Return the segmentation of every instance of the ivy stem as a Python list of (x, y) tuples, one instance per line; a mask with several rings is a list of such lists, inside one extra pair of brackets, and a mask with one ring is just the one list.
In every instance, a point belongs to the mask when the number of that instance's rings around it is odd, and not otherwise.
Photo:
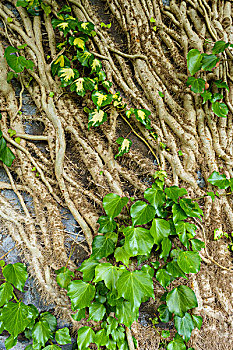
[(126, 118), (121, 114), (120, 114), (122, 118), (130, 127), (133, 133), (140, 139), (144, 142), (151, 152), (155, 158), (158, 164), (159, 169), (161, 170), (161, 168), (159, 160), (157, 156), (149, 144), (142, 136), (138, 134)]
[(13, 293), (13, 297), (18, 304), (20, 301), (16, 296), (14, 292)]
[(75, 249), (75, 244), (74, 246), (71, 250), (67, 261), (65, 267), (66, 269), (68, 265), (68, 264)]

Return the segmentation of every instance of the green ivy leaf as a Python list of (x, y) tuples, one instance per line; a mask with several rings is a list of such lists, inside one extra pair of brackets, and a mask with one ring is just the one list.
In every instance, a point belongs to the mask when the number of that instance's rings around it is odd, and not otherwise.
[(98, 346), (98, 350), (100, 346), (104, 346), (106, 345), (108, 340), (108, 335), (107, 337), (106, 330), (104, 329), (102, 329), (95, 334), (95, 339), (94, 343)]
[(67, 289), (69, 284), (72, 279), (73, 276), (74, 278), (74, 273), (67, 268), (66, 267), (62, 267), (61, 269), (55, 271), (56, 275), (56, 280), (58, 284), (61, 288)]
[(120, 214), (123, 208), (128, 202), (129, 199), (126, 197), (120, 197), (119, 195), (112, 193), (108, 193), (103, 199), (103, 206), (105, 211), (107, 215), (114, 218)]
[(168, 308), (167, 305), (163, 304), (162, 304), (157, 308), (159, 309), (157, 309), (159, 313), (159, 317), (162, 322), (167, 323), (171, 320), (171, 313), (170, 313)]
[(55, 331), (57, 326), (57, 322), (56, 317), (49, 312), (45, 312), (40, 314), (40, 320), (43, 321), (45, 320), (48, 324), (52, 332), (54, 332)]
[(205, 88), (205, 80), (201, 78), (189, 77), (186, 83), (188, 86), (191, 85), (191, 91), (193, 91), (195, 93), (202, 93)]
[(97, 322), (102, 320), (106, 312), (106, 307), (105, 309), (104, 305), (99, 302), (93, 302), (89, 308), (89, 320), (93, 320)]
[(94, 56), (86, 49), (85, 49), (81, 51), (77, 50), (77, 53), (75, 57), (74, 56), (74, 60), (76, 59), (80, 62), (82, 66), (87, 67), (89, 67), (94, 59)]
[(111, 334), (112, 337), (115, 342), (117, 342), (117, 344), (123, 342), (125, 338), (125, 331), (123, 327), (118, 327), (118, 328), (112, 331)]
[(203, 97), (203, 103), (201, 104), (205, 104), (207, 101), (212, 99), (212, 93), (209, 91), (205, 90), (202, 94), (201, 92), (201, 96)]
[(182, 285), (180, 285), (168, 293), (166, 299), (168, 308), (171, 313), (173, 313), (178, 316), (183, 317), (186, 311), (187, 311), (198, 306), (197, 300), (195, 294), (189, 287)]
[(52, 74), (55, 75), (57, 74), (60, 68), (69, 67), (70, 67), (70, 63), (69, 59), (65, 56), (64, 55), (60, 55), (55, 61), (55, 62), (52, 63), (51, 68)]
[(221, 79), (219, 80), (214, 81), (214, 84), (219, 88), (224, 88), (228, 90), (229, 92), (229, 88), (226, 82), (223, 82)]
[(166, 288), (170, 283), (173, 279), (171, 275), (164, 269), (159, 269), (156, 274), (156, 278), (163, 287)]
[(69, 333), (69, 329), (66, 327), (63, 328), (58, 330), (57, 330), (55, 334), (55, 338), (58, 344), (63, 345), (67, 344), (71, 344), (72, 342), (71, 343), (71, 338)]
[(78, 348), (80, 350), (86, 350), (88, 346), (92, 343), (94, 343), (95, 339), (95, 332), (90, 327), (86, 326), (85, 327), (81, 327), (78, 331), (78, 336), (77, 340)]
[(107, 288), (113, 291), (116, 289), (116, 284), (120, 276), (123, 272), (124, 271), (115, 266), (109, 263), (99, 263), (95, 270), (95, 277), (94, 282), (96, 283), (103, 280)]
[(68, 292), (67, 294), (71, 300), (71, 303), (73, 310), (81, 309), (90, 306), (93, 299), (95, 295), (95, 287), (88, 283), (86, 283), (80, 280), (75, 280), (70, 283), (68, 287)]
[(118, 152), (115, 156), (115, 160), (118, 156), (121, 156), (126, 153), (128, 153), (132, 144), (132, 141), (126, 138), (120, 137), (115, 141), (121, 146), (118, 148)]
[(163, 239), (167, 237), (171, 234), (171, 230), (169, 222), (163, 219), (158, 218), (153, 220), (152, 225), (150, 230), (150, 234), (154, 237), (154, 243), (158, 245), (160, 244)]
[(220, 58), (219, 58), (213, 54), (202, 54), (202, 69), (207, 71), (211, 71), (216, 65), (220, 60)]
[(192, 217), (197, 217), (201, 219), (201, 216), (203, 216), (203, 212), (200, 208), (197, 202), (192, 202), (192, 200), (188, 198), (183, 198), (181, 199), (180, 199), (179, 203), (184, 212), (185, 212), (187, 216)]
[(164, 191), (168, 198), (169, 198), (175, 202), (175, 203), (179, 203), (178, 202), (179, 197), (181, 197), (187, 194), (187, 190), (183, 188), (179, 188), (178, 186), (173, 186), (169, 187), (166, 187)]
[(4, 56), (9, 66), (12, 69), (17, 73), (23, 72), (24, 68), (31, 69), (33, 69), (34, 65), (34, 64), (31, 60), (27, 60), (25, 57), (16, 55), (14, 54), (19, 52), (19, 50), (11, 46), (9, 46), (5, 49)]
[(198, 239), (192, 239), (191, 242), (193, 251), (199, 251), (203, 248), (205, 247), (205, 243), (202, 241)]
[(103, 233), (111, 232), (115, 230), (116, 228), (116, 223), (113, 219), (112, 217), (106, 216), (100, 216), (97, 222), (100, 226), (98, 232)]
[(188, 342), (191, 336), (192, 331), (195, 327), (191, 316), (189, 313), (185, 313), (184, 317), (175, 316), (174, 319), (174, 321), (175, 327), (179, 335), (182, 336), (185, 342)]
[(142, 225), (146, 224), (152, 220), (154, 218), (155, 214), (155, 209), (152, 205), (148, 205), (148, 204), (142, 201), (137, 201), (131, 206), (130, 213), (131, 218), (132, 216), (132, 221), (133, 225)]
[(137, 227), (129, 226), (125, 228), (124, 228), (123, 232), (125, 236), (125, 241), (124, 248), (129, 255), (132, 256), (143, 255), (147, 255), (151, 250), (153, 246), (154, 242), (153, 238), (150, 233), (150, 231), (141, 227)]
[(100, 259), (104, 257), (106, 257), (110, 255), (114, 252), (115, 246), (115, 244), (113, 240), (109, 238), (106, 237), (108, 236), (96, 235), (98, 236), (94, 237), (92, 244), (92, 258), (96, 259)]
[(121, 262), (128, 267), (129, 263), (129, 258), (130, 260), (131, 255), (127, 253), (124, 247), (125, 246), (116, 248), (115, 253), (114, 251), (114, 256), (116, 260), (116, 262)]
[(213, 185), (218, 187), (220, 189), (225, 189), (229, 187), (229, 180), (227, 179), (225, 174), (219, 174), (219, 172), (214, 171), (207, 180), (207, 181)]
[(170, 275), (171, 275), (175, 278), (182, 277), (186, 279), (187, 279), (186, 275), (185, 274), (181, 268), (179, 266), (176, 261), (172, 260), (174, 261), (169, 262), (166, 266), (166, 269)]
[(147, 298), (152, 297), (154, 298), (153, 283), (152, 278), (145, 273), (141, 271), (135, 271), (131, 272), (126, 270), (119, 278), (117, 282), (116, 288), (120, 297), (123, 297), (131, 302), (133, 308), (138, 308), (143, 300), (147, 297)]
[(193, 320), (195, 327), (197, 327), (200, 331), (202, 324), (203, 320), (201, 316), (196, 315), (192, 315)]
[(44, 346), (47, 341), (52, 338), (52, 333), (48, 323), (46, 320), (39, 320), (34, 326), (32, 330), (33, 346), (34, 347), (35, 345)]
[(95, 109), (89, 113), (88, 122), (88, 128), (90, 128), (92, 126), (97, 127), (103, 124), (107, 119), (107, 113), (100, 109), (99, 110)]
[(32, 315), (30, 311), (30, 307), (29, 307), (21, 302), (19, 303), (14, 303), (10, 300), (2, 309), (1, 320), (3, 323), (5, 329), (16, 338), (19, 333), (22, 333), (25, 329), (30, 323), (32, 318)]
[(96, 73), (100, 72), (101, 68), (102, 70), (102, 66), (101, 61), (95, 58), (92, 62), (90, 66), (91, 68), (91, 75), (92, 73)]
[(185, 343), (184, 343), (182, 338), (177, 334), (176, 334), (173, 340), (170, 342), (169, 343), (167, 347), (167, 350), (186, 350), (186, 347)]
[(199, 50), (195, 49), (193, 49), (189, 51), (187, 55), (187, 66), (189, 71), (191, 75), (193, 75), (198, 71), (201, 69), (202, 63), (202, 56)]
[(108, 94), (104, 91), (94, 91), (92, 94), (92, 99), (93, 103), (97, 106), (97, 108), (103, 107), (107, 105), (111, 104), (113, 97), (112, 99), (112, 94)]
[(130, 328), (133, 322), (137, 320), (139, 315), (139, 311), (138, 308), (133, 308), (130, 302), (120, 299), (117, 303), (116, 306), (116, 317), (118, 318), (118, 322), (125, 325), (126, 327)]
[(12, 335), (11, 335), (5, 340), (5, 344), (6, 350), (8, 350), (15, 346), (17, 343), (17, 337), (15, 337)]
[[(49, 345), (42, 349), (45, 350), (60, 350), (62, 349), (58, 346), (54, 344), (53, 345)], [(34, 350), (33, 346), (32, 349), (29, 350)], [(26, 348), (24, 349), (26, 350)]]
[(228, 108), (226, 104), (221, 102), (215, 101), (216, 102), (212, 103), (212, 109), (215, 114), (219, 117), (226, 117), (228, 113)]
[(85, 319), (85, 308), (81, 309), (79, 309), (76, 313), (71, 315), (72, 317), (75, 321), (79, 321), (83, 319), (84, 317)]
[(98, 260), (91, 258), (89, 258), (84, 261), (78, 269), (79, 272), (80, 270), (83, 274), (83, 281), (86, 282), (90, 281), (94, 278), (95, 272), (96, 265), (97, 267), (99, 263)]
[(175, 204), (172, 206), (173, 220), (174, 224), (175, 224), (179, 221), (186, 219), (187, 217), (186, 213), (184, 211), (179, 204)]
[(5, 283), (3, 283), (0, 287), (0, 307), (1, 307), (7, 303), (13, 296), (13, 288), (11, 284), (7, 282)]
[(12, 164), (15, 157), (12, 151), (7, 147), (6, 142), (4, 138), (0, 136), (0, 159), (6, 166), (10, 167)]
[(144, 198), (149, 201), (150, 204), (155, 208), (156, 214), (156, 215), (160, 217), (164, 217), (166, 216), (166, 212), (163, 211), (163, 205), (165, 204), (166, 200), (166, 198), (164, 192), (156, 188), (148, 188), (144, 193)]
[(16, 263), (14, 264), (9, 264), (4, 267), (2, 271), (3, 275), (6, 279), (6, 280), (14, 285), (18, 290), (23, 291), (24, 286), (28, 276), (26, 265), (25, 265), (21, 263)]
[(171, 239), (166, 238), (165, 237), (162, 241), (161, 245), (162, 251), (160, 255), (160, 258), (164, 258), (164, 262), (166, 262), (167, 258), (169, 255), (172, 245), (171, 241), (169, 240)]
[(199, 252), (186, 251), (184, 251), (180, 253), (178, 257), (177, 262), (180, 268), (186, 273), (197, 273), (200, 269), (201, 259), (198, 253)]
[(212, 48), (212, 53), (214, 54), (218, 54), (224, 51), (229, 45), (229, 43), (225, 43), (227, 42), (220, 40), (222, 41), (217, 41), (214, 45), (213, 50)]
[(151, 112), (145, 109), (135, 109), (134, 112), (136, 119), (142, 123), (146, 128), (147, 129), (151, 129), (151, 121), (149, 117), (149, 116), (151, 113)]

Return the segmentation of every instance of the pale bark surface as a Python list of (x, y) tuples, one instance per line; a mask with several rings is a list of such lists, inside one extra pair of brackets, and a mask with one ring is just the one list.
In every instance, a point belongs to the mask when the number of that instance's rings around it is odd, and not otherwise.
[[(16, 0), (4, 1), (0, 5), (0, 102), (2, 116), (1, 127), (5, 137), (16, 156), (13, 166), (6, 170), (8, 180), (0, 182), (0, 189), (13, 189), (22, 205), (19, 211), (3, 194), (0, 194), (0, 210), (1, 226), (15, 241), (25, 261), (29, 263), (31, 274), (35, 277), (44, 298), (57, 304), (57, 311), (70, 316), (70, 310), (60, 306), (68, 303), (67, 298), (56, 285), (54, 270), (65, 266), (69, 252), (65, 245), (66, 234), (62, 220), (61, 207), (68, 208), (86, 238), (87, 246), (91, 244), (92, 237), (97, 231), (96, 221), (102, 210), (101, 201), (103, 196), (110, 192), (140, 196), (155, 171), (159, 170), (150, 151), (132, 133), (133, 149), (121, 159), (113, 159), (118, 149), (115, 141), (118, 136), (127, 136), (130, 130), (117, 112), (112, 108), (109, 121), (99, 128), (87, 128), (87, 115), (83, 112), (82, 103), (89, 105), (88, 99), (82, 100), (73, 94), (65, 94), (57, 79), (52, 78), (50, 62), (57, 56), (56, 43), (64, 40), (52, 29), (50, 16), (30, 17), (24, 9), (15, 7)], [(109, 80), (113, 82), (113, 91), (120, 90), (129, 107), (144, 108), (151, 111), (153, 131), (159, 136), (155, 141), (145, 128), (133, 119), (132, 126), (145, 139), (158, 158), (162, 169), (169, 174), (168, 183), (185, 187), (192, 198), (199, 197), (212, 187), (205, 181), (213, 171), (223, 172), (229, 177), (233, 177), (233, 130), (232, 123), (233, 103), (232, 84), (233, 80), (232, 49), (227, 50), (219, 67), (212, 72), (201, 74), (208, 82), (220, 78), (228, 83), (231, 92), (225, 92), (225, 100), (230, 111), (227, 118), (219, 118), (212, 113), (209, 104), (202, 105), (201, 97), (194, 95), (186, 85), (187, 76), (186, 57), (189, 50), (194, 48), (207, 53), (215, 41), (222, 40), (233, 43), (232, 12), (233, 5), (230, 1), (204, 0), (170, 1), (170, 6), (164, 6), (160, 0), (109, 0), (102, 2), (83, 0), (69, 0), (74, 15), (81, 20), (92, 21), (96, 26), (97, 35), (89, 45), (90, 50), (104, 57), (102, 61)], [(203, 329), (194, 333), (190, 343), (196, 350), (207, 349), (221, 350), (233, 348), (233, 295), (232, 271), (226, 270), (212, 262), (212, 257), (221, 265), (227, 268), (233, 266), (227, 247), (227, 242), (213, 242), (213, 230), (218, 227), (230, 233), (233, 229), (232, 195), (213, 201), (209, 198), (200, 202), (205, 214), (204, 226), (199, 225), (198, 238), (206, 240), (208, 250), (201, 253), (205, 259), (200, 273), (191, 280), (200, 304), (196, 312), (204, 317)], [(4, 57), (4, 48), (8, 45), (17, 46), (25, 43), (29, 46), (25, 50), (27, 58), (33, 59), (35, 69), (22, 75), (20, 85), (29, 93), (37, 108), (37, 113), (32, 116), (17, 113), (21, 106), (21, 95), (16, 97), (15, 90), (6, 80), (8, 68)], [(158, 338), (153, 330), (135, 326), (135, 332), (140, 342), (140, 350), (158, 349)], [(32, 119), (42, 122), (44, 126), (43, 134), (36, 137), (26, 136), (24, 122)], [(7, 133), (8, 128), (15, 130), (22, 139), (19, 146)], [(111, 31), (101, 28), (100, 22), (108, 18), (112, 23)], [(28, 207), (23, 196), (25, 192), (32, 197), (34, 210)], [(52, 7), (55, 14), (60, 6), (53, 0), (46, 0)], [(155, 18), (156, 31), (152, 30), (151, 17)], [(42, 151), (38, 145), (38, 139), (46, 145)], [(37, 168), (38, 178), (32, 171), (33, 166)], [(161, 149), (160, 141), (167, 145), (166, 149)], [(159, 97), (158, 91), (164, 92), (165, 98)], [(55, 93), (54, 98), (49, 97), (50, 90)], [(13, 22), (7, 22), (8, 17), (14, 18)], [(75, 268), (74, 262), (70, 261), (69, 266)], [(180, 149), (183, 154), (182, 158), (177, 154)], [(104, 5), (109, 17), (104, 15)]]

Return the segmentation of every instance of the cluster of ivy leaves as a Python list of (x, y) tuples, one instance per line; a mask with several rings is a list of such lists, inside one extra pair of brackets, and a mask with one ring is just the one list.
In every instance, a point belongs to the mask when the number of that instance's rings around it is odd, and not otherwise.
[(38, 309), (33, 304), (25, 305), (22, 300), (18, 300), (14, 289), (24, 292), (25, 283), (28, 277), (27, 269), (25, 265), (21, 263), (7, 264), (6, 266), (4, 260), (0, 260), (0, 266), (4, 279), (0, 286), (0, 335), (5, 329), (10, 334), (5, 343), (6, 350), (9, 350), (17, 344), (18, 335), (24, 333), (25, 337), (32, 341), (32, 344), (28, 345), (24, 350), (38, 350), (42, 349), (51, 350), (58, 350), (62, 348), (59, 345), (71, 344), (71, 338), (67, 327), (62, 328), (57, 330), (57, 321), (55, 316), (48, 312), (39, 313)]
[[(86, 107), (83, 110), (88, 113), (88, 128), (93, 127), (97, 127), (107, 121), (109, 107), (113, 106), (125, 113), (128, 118), (135, 114), (136, 119), (144, 125), (147, 129), (151, 129), (150, 111), (143, 109), (132, 109), (127, 110), (126, 105), (122, 100), (119, 91), (114, 94), (110, 91), (112, 83), (106, 79), (106, 75), (103, 69), (101, 61), (97, 58), (88, 49), (86, 45), (88, 39), (93, 37), (97, 34), (94, 30), (94, 24), (90, 22), (80, 22), (69, 14), (63, 12), (71, 12), (70, 8), (67, 6), (61, 10), (56, 19), (51, 20), (53, 27), (59, 29), (64, 35), (65, 41), (57, 45), (59, 48), (66, 47), (68, 53), (72, 47), (73, 51), (73, 56), (70, 60), (65, 54), (60, 55), (52, 65), (52, 71), (53, 75), (58, 75), (60, 79), (62, 88), (69, 86), (71, 91), (75, 91), (81, 97), (85, 96), (89, 90), (93, 104), (92, 110)], [(128, 138), (119, 137), (116, 141), (120, 146), (116, 157), (121, 156), (125, 153), (129, 152), (132, 143)]]
[[(187, 274), (196, 273), (200, 270), (201, 259), (198, 251), (204, 247), (204, 243), (195, 238), (196, 226), (190, 222), (192, 217), (202, 218), (203, 213), (198, 204), (185, 197), (188, 193), (185, 189), (175, 186), (165, 187), (164, 178), (166, 174), (160, 171), (155, 173), (155, 181), (152, 186), (145, 191), (143, 199), (139, 200), (131, 199), (112, 193), (107, 194), (103, 199), (103, 205), (106, 215), (98, 218), (99, 234), (94, 237), (91, 256), (81, 264), (78, 270), (82, 273), (82, 279), (75, 279), (73, 272), (64, 267), (57, 271), (57, 283), (66, 290), (71, 302), (72, 310), (77, 312), (71, 317), (78, 321), (84, 318), (95, 321), (101, 321), (101, 329), (95, 333), (93, 329), (87, 326), (79, 329), (77, 343), (80, 350), (86, 349), (91, 343), (95, 343), (98, 347), (104, 346), (108, 349), (128, 349), (122, 325), (129, 327), (138, 319), (140, 305), (151, 297), (155, 299), (153, 283), (157, 280), (165, 290), (158, 310), (159, 320), (166, 323), (173, 320), (177, 333), (167, 346), (167, 350), (186, 349), (186, 343), (190, 338), (192, 331), (195, 327), (200, 328), (202, 324), (202, 317), (190, 314), (191, 309), (197, 307), (197, 300), (194, 292), (186, 284), (173, 288), (169, 286), (174, 280), (181, 277), (188, 280)], [(123, 212), (127, 217), (121, 226), (118, 216)], [(152, 252), (157, 258), (150, 259)]]
[(226, 117), (228, 113), (228, 108), (226, 104), (222, 102), (223, 98), (223, 93), (215, 93), (211, 92), (211, 88), (215, 86), (220, 89), (224, 88), (225, 89), (229, 90), (227, 83), (221, 80), (217, 80), (212, 82), (210, 88), (209, 85), (203, 78), (197, 77), (197, 73), (199, 73), (202, 71), (211, 71), (219, 65), (221, 57), (217, 55), (223, 53), (229, 46), (233, 48), (233, 45), (222, 40), (215, 43), (212, 49), (212, 53), (210, 54), (201, 53), (198, 49), (193, 49), (188, 52), (187, 59), (187, 66), (189, 71), (191, 75), (187, 81), (187, 85), (191, 87), (191, 91), (195, 93), (200, 93), (203, 99), (203, 104), (210, 100), (211, 104), (212, 110), (218, 117)]
[(51, 13), (51, 7), (47, 4), (42, 1), (44, 0), (17, 0), (16, 6), (19, 7), (21, 6), (22, 7), (26, 8), (28, 13), (34, 16), (40, 16), (43, 10), (47, 15), (50, 13)]

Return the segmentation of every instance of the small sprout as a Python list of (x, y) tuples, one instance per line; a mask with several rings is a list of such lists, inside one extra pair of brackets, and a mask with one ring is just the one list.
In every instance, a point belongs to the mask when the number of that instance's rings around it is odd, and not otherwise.
[(111, 24), (112, 23), (106, 24), (102, 22), (101, 23), (101, 29), (102, 27), (110, 29), (111, 28)]
[(164, 338), (168, 338), (170, 335), (170, 331), (166, 330), (163, 330), (161, 334), (162, 337)]
[(179, 150), (178, 153), (179, 156), (183, 156), (183, 154), (181, 150)]
[(20, 137), (16, 137), (15, 140), (16, 143), (20, 144), (21, 138)]
[(37, 177), (39, 177), (39, 173), (37, 171), (36, 176)]
[(96, 33), (93, 29), (90, 34), (91, 34), (92, 37), (96, 36)]
[(16, 131), (11, 129), (8, 129), (8, 132), (11, 138), (12, 137), (16, 134)]
[(49, 55), (47, 55), (46, 58), (49, 59), (52, 57)]
[(22, 111), (18, 111), (18, 114), (21, 115), (22, 115)]
[(135, 200), (135, 197), (130, 197), (130, 200), (133, 201)]
[(158, 91), (159, 96), (162, 98), (165, 96), (161, 91)]
[(26, 46), (27, 48), (27, 44), (24, 44), (16, 47), (20, 50), (25, 48)]
[(151, 319), (153, 318), (149, 318), (149, 320), (153, 323), (151, 324), (155, 325), (159, 323), (159, 321), (158, 317), (154, 317), (156, 318)]
[(166, 149), (167, 146), (165, 146), (167, 145), (162, 142), (159, 143), (161, 149)]
[(218, 240), (222, 238), (224, 236), (225, 232), (223, 232), (221, 228), (218, 228), (214, 230), (214, 240)]
[(103, 175), (103, 171), (101, 171), (100, 170), (99, 175)]
[(13, 22), (13, 19), (9, 17), (7, 17), (7, 22), (9, 23)]
[(30, 170), (35, 171), (36, 171), (36, 167), (34, 167)]
[(154, 26), (153, 29), (155, 32), (157, 30), (157, 26)]
[(151, 16), (150, 21), (151, 23), (155, 23), (156, 22), (154, 18), (152, 17)]
[(49, 95), (49, 97), (53, 98), (54, 96), (54, 92), (50, 92)]
[(4, 267), (5, 265), (5, 261), (4, 260), (0, 260), (0, 267)]
[(83, 108), (84, 112), (89, 113), (92, 111), (87, 107), (85, 107)]

